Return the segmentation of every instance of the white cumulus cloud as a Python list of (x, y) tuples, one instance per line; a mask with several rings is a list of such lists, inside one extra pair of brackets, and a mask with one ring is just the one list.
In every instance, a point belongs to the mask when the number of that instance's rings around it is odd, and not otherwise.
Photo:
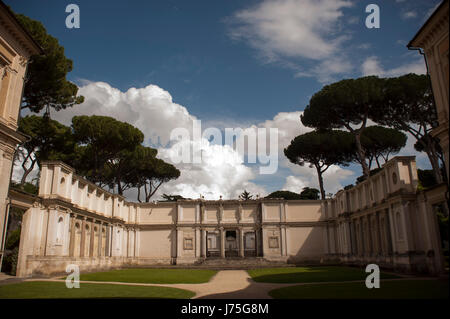
[(371, 56), (366, 59), (363, 63), (361, 69), (363, 76), (376, 75), (382, 77), (394, 77), (399, 76), (410, 73), (422, 74), (426, 74), (426, 67), (424, 62), (422, 58), (416, 58), (414, 61), (403, 64), (391, 69), (384, 69), (379, 60), (377, 56)]
[(168, 144), (171, 130), (180, 127), (191, 130), (192, 126), (192, 121), (196, 118), (190, 114), (185, 107), (174, 102), (170, 93), (161, 88), (156, 85), (149, 85), (143, 88), (131, 88), (125, 92), (121, 92), (119, 89), (111, 87), (108, 83), (100, 82), (90, 82), (79, 88), (79, 94), (85, 97), (84, 103), (58, 112), (52, 112), (51, 116), (62, 123), (69, 125), (73, 116), (80, 115), (97, 115), (110, 116), (122, 121), (127, 122), (137, 127), (145, 134), (146, 142), (151, 139), (152, 143), (158, 143), (158, 136), (162, 144)]
[[(97, 115), (112, 116), (118, 120), (126, 122), (140, 129), (146, 135), (144, 144), (157, 143), (159, 139), (162, 143), (158, 148), (159, 157), (173, 164), (172, 155), (177, 149), (173, 143), (169, 144), (171, 131), (176, 128), (182, 128), (187, 129), (192, 137), (192, 122), (197, 119), (189, 113), (186, 107), (174, 102), (170, 93), (155, 85), (149, 85), (143, 88), (131, 88), (125, 92), (112, 87), (108, 83), (100, 82), (88, 82), (79, 88), (79, 93), (85, 97), (84, 103), (61, 111), (52, 113), (52, 118), (70, 126), (72, 117), (78, 115)], [(264, 187), (255, 184), (250, 181), (255, 175), (251, 168), (245, 165), (235, 150), (231, 146), (212, 144), (204, 138), (200, 143), (202, 159), (201, 163), (173, 163), (182, 173), (178, 179), (162, 185), (158, 191), (152, 199), (158, 199), (162, 193), (177, 194), (191, 198), (197, 198), (201, 195), (208, 199), (218, 199), (221, 195), (225, 198), (236, 198), (246, 188), (250, 193), (263, 195), (267, 193)], [(136, 190), (131, 190), (126, 193), (132, 201), (136, 199)], [(193, 150), (194, 140), (183, 141)]]
[[(341, 0), (266, 0), (249, 8), (238, 11), (229, 19), (231, 23), (230, 34), (231, 38), (244, 41), (254, 48), (265, 62), (278, 62), (285, 66), (296, 70), (296, 76), (309, 76), (316, 77), (322, 82), (329, 81), (332, 75), (344, 73), (352, 70), (343, 53), (343, 44), (350, 38), (348, 34), (342, 32), (343, 10), (353, 6), (352, 2)], [(298, 65), (295, 58), (303, 58), (314, 62), (315, 67), (305, 68)]]

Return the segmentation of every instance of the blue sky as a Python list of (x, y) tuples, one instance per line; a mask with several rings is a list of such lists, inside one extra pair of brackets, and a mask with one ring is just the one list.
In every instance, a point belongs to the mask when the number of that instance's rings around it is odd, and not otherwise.
[[(121, 119), (136, 125), (147, 134), (146, 128), (158, 126), (152, 112), (142, 112), (133, 105), (136, 116), (116, 111), (131, 101), (117, 96), (133, 88), (140, 92), (150, 84), (156, 86), (141, 100), (132, 100), (148, 110), (160, 108), (175, 110), (183, 109), (183, 115), (201, 119), (203, 123), (223, 127), (273, 126), (286, 131), (286, 141), (292, 138), (300, 132), (285, 128), (282, 118), (289, 118), (293, 121), (308, 103), (310, 97), (325, 84), (346, 78), (372, 74), (383, 76), (395, 76), (411, 72), (424, 73), (423, 61), (416, 51), (407, 51), (406, 45), (440, 1), (436, 0), (354, 1), (348, 0), (322, 1), (298, 0), (257, 1), (218, 0), (210, 1), (47, 1), (4, 0), (15, 12), (24, 14), (43, 23), (49, 33), (56, 37), (65, 48), (66, 56), (74, 60), (74, 69), (67, 77), (81, 87), (90, 100), (79, 111), (106, 113), (111, 112)], [(180, 192), (189, 187), (192, 194), (203, 189), (216, 196), (222, 187), (225, 197), (234, 197), (233, 189), (241, 189), (242, 184), (260, 194), (282, 188), (293, 189), (314, 183), (314, 176), (287, 165), (280, 165), (279, 171), (271, 177), (256, 174), (253, 165), (244, 165), (254, 172), (234, 185), (226, 185), (224, 177), (237, 172), (223, 169), (222, 174), (208, 181), (205, 176), (191, 176), (181, 180), (175, 190)], [(65, 6), (74, 2), (80, 7), (81, 29), (67, 29), (65, 25)], [(375, 2), (380, 8), (381, 29), (366, 29), (364, 22), (366, 18), (365, 6)], [(333, 174), (343, 174), (328, 186), (334, 193), (338, 187), (351, 183), (360, 173), (359, 166), (352, 166), (349, 171), (337, 171)], [(104, 101), (97, 94), (115, 96), (114, 111), (106, 111), (94, 102)], [(57, 119), (69, 124), (72, 115), (78, 113), (74, 110), (55, 115)], [(161, 134), (165, 127), (171, 128), (172, 123), (169, 116), (160, 128), (148, 132), (154, 136)], [(152, 102), (155, 94), (166, 99), (167, 104)], [(418, 161), (419, 166), (427, 167), (427, 162), (422, 156)], [(175, 123), (179, 120), (181, 115), (174, 115)], [(197, 187), (187, 186), (189, 183), (198, 183)], [(223, 184), (213, 182), (223, 178)], [(101, 82), (108, 87), (95, 85)]]

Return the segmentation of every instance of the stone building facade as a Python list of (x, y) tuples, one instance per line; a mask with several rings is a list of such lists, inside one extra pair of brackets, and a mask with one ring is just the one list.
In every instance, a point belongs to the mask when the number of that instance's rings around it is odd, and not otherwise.
[(245, 201), (237, 200), (179, 200), (175, 202), (129, 203), (121, 196), (107, 192), (75, 174), (73, 169), (61, 162), (47, 162), (42, 164), (39, 195), (30, 200), (30, 207), (23, 216), (17, 276), (47, 275), (64, 271), (67, 264), (77, 264), (84, 271), (139, 265), (172, 264), (198, 264), (209, 258), (261, 258), (266, 260), (296, 263), (348, 263), (365, 264), (374, 262), (386, 267), (409, 271), (439, 273), (443, 270), (440, 240), (433, 205), (444, 200), (440, 187), (431, 193), (417, 192), (417, 174), (414, 157), (397, 157), (387, 162), (382, 171), (351, 189), (340, 191), (335, 198), (323, 201), (301, 200), (263, 199)]
[(23, 135), (17, 132), (17, 124), (22, 96), (23, 87), (26, 70), (28, 62), (31, 56), (35, 54), (41, 54), (42, 50), (23, 27), (22, 27), (13, 14), (1, 0), (0, 2), (0, 236), (0, 251), (1, 259), (3, 256), (3, 250), (5, 242), (8, 204), (8, 191), (11, 174), (13, 157), (17, 145), (26, 139)]
[(427, 67), (431, 80), (438, 118), (438, 126), (433, 129), (432, 135), (438, 138), (439, 142), (444, 154), (447, 177), (449, 177), (449, 76), (449, 0), (444, 0), (440, 5), (425, 23), (408, 45), (408, 49), (423, 49), (427, 62)]

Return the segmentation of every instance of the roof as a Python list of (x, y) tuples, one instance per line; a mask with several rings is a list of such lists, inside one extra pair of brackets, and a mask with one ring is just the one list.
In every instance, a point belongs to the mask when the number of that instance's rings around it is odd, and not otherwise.
[(424, 30), (431, 22), (437, 14), (444, 6), (444, 5), (448, 4), (449, 0), (443, 0), (440, 5), (436, 8), (432, 14), (422, 26), (416, 34), (410, 41), (407, 45), (408, 48), (414, 47), (414, 45), (412, 44), (420, 35)]
[(32, 52), (32, 54), (44, 54), (44, 50), (42, 48), (32, 36), (29, 32), (18, 20), (15, 15), (6, 4), (5, 4), (0, 0), (0, 13), (2, 13), (6, 14), (12, 24), (15, 25), (18, 31), (21, 32), (22, 36), (27, 40), (28, 40), (30, 48)]

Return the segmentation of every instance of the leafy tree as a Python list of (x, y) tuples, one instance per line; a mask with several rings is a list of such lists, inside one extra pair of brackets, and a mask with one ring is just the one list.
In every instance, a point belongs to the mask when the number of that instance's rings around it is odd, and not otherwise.
[(293, 139), (288, 147), (284, 149), (285, 156), (293, 163), (302, 166), (309, 162), (309, 167), (315, 167), (318, 175), (321, 198), (325, 199), (326, 195), (323, 183), (323, 173), (332, 165), (339, 165), (348, 166), (348, 163), (352, 161), (354, 152), (353, 149), (353, 136), (347, 132), (336, 130), (331, 130), (327, 131), (315, 131), (300, 135)]
[[(398, 152), (406, 145), (407, 137), (404, 133), (395, 129), (378, 126), (371, 126), (365, 128), (362, 133), (361, 140), (363, 148), (365, 149), (369, 168), (371, 168), (373, 160), (376, 161), (378, 168), (381, 168), (380, 159), (381, 157), (386, 163), (389, 159), (389, 156)], [(359, 157), (355, 156), (355, 160), (359, 162)]]
[(123, 195), (123, 191), (130, 186), (127, 182), (126, 186), (122, 185), (126, 173), (129, 169), (130, 160), (133, 156), (134, 150), (143, 142), (144, 136), (140, 130), (125, 122), (118, 121), (111, 117), (93, 115), (95, 116), (76, 116), (72, 118), (72, 126), (75, 139), (80, 145), (77, 149), (79, 156), (74, 162), (74, 167), (89, 180), (101, 186), (108, 185), (113, 188), (117, 186), (118, 194)]
[(11, 250), (19, 246), (20, 236), (21, 231), (21, 227), (19, 226), (18, 228), (13, 231), (11, 231), (8, 237), (5, 247), (6, 249)]
[(21, 109), (29, 109), (30, 111), (38, 113), (45, 108), (45, 114), (50, 115), (50, 107), (57, 111), (84, 102), (83, 96), (77, 96), (78, 87), (66, 79), (67, 73), (73, 70), (73, 62), (65, 56), (63, 47), (59, 44), (57, 39), (48, 34), (41, 22), (33, 20), (21, 14), (15, 15), (19, 21), (30, 33), (36, 41), (44, 50), (45, 54), (32, 56), (27, 72), (24, 89)]
[(174, 166), (160, 159), (156, 158), (157, 152), (156, 150), (148, 147), (139, 146), (134, 153), (134, 155), (129, 163), (129, 168), (132, 173), (127, 175), (127, 182), (131, 185), (138, 188), (137, 200), (141, 202), (140, 196), (142, 188), (144, 191), (144, 198), (145, 202), (149, 202), (151, 197), (153, 196), (162, 184), (179, 177), (181, 172)]
[(22, 167), (24, 171), (20, 183), (21, 187), (23, 187), (30, 172), (34, 169), (35, 165), (44, 160), (61, 160), (66, 162), (70, 162), (74, 152), (75, 142), (70, 128), (60, 123), (45, 116), (43, 117), (32, 115), (19, 119), (19, 131), (29, 136), (29, 139), (21, 146), (20, 151), (22, 155), (20, 157)]
[(39, 189), (39, 187), (38, 186), (28, 182), (26, 182), (22, 185), (13, 181), (11, 181), (10, 185), (11, 189), (13, 189), (20, 190), (33, 195), (38, 195)]
[(426, 189), (427, 188), (434, 186), (437, 184), (435, 176), (433, 170), (425, 170), (419, 169), (417, 170), (418, 174), (418, 178), (421, 186)]
[[(431, 147), (436, 150), (436, 155), (441, 163), (445, 163), (444, 155), (440, 144), (439, 143), (439, 139), (433, 136), (427, 138), (430, 138), (429, 142), (435, 144)], [(426, 152), (424, 145), (426, 145), (425, 139), (427, 139), (423, 137), (416, 141), (414, 145), (414, 149), (419, 152)], [(448, 183), (448, 179), (447, 175), (443, 166), (441, 166), (439, 170), (443, 181)], [(435, 181), (436, 179), (436, 175), (433, 169), (430, 172), (435, 175), (434, 176)]]
[(304, 187), (301, 193), (300, 194), (300, 199), (305, 200), (318, 200), (320, 191), (319, 190), (314, 188)]
[(245, 190), (244, 191), (244, 192), (239, 195), (239, 199), (246, 200), (251, 200), (253, 196), (254, 195), (250, 195), (250, 193)]
[(386, 79), (384, 101), (380, 105), (379, 111), (372, 114), (372, 119), (379, 124), (392, 127), (398, 130), (408, 132), (415, 137), (420, 147), (427, 155), (429, 159), (438, 183), (443, 182), (443, 177), (439, 165), (439, 150), (436, 141), (431, 135), (431, 130), (435, 126), (437, 119), (430, 82), (426, 75), (408, 74), (400, 77)]
[(100, 186), (108, 185), (112, 189), (117, 188), (118, 194), (122, 195), (125, 190), (134, 187), (138, 188), (137, 200), (141, 202), (140, 195), (143, 187), (146, 202), (150, 202), (150, 199), (163, 183), (179, 177), (180, 171), (170, 164), (156, 157), (158, 150), (141, 145), (145, 136), (140, 130), (127, 123), (118, 121), (113, 118), (104, 116), (77, 116), (72, 119), (72, 126), (75, 138), (79, 145), (77, 149), (78, 155), (74, 161), (74, 167), (90, 180)]
[(383, 100), (384, 94), (384, 80), (374, 76), (369, 76), (356, 79), (347, 79), (325, 86), (318, 92), (314, 94), (301, 116), (302, 123), (306, 126), (318, 129), (332, 129), (345, 128), (352, 134), (355, 140), (358, 160), (361, 164), (364, 175), (368, 176), (369, 172), (369, 168), (366, 162), (366, 151), (361, 142), (361, 135), (367, 124), (368, 120), (372, 114), (378, 112), (379, 106)]
[[(376, 174), (382, 170), (382, 168), (375, 168), (371, 170), (370, 169), (369, 176), (372, 176)], [(356, 180), (356, 184), (358, 184), (362, 182), (367, 179), (367, 176), (363, 175), (359, 176)]]
[(178, 195), (173, 195), (163, 194), (162, 197), (165, 201), (173, 202), (174, 201), (186, 199), (186, 198), (182, 197), (184, 196)]
[(273, 192), (267, 196), (265, 197), (268, 198), (282, 198), (286, 200), (298, 200), (302, 199), (300, 195), (300, 194), (289, 191), (284, 190), (281, 190)]

